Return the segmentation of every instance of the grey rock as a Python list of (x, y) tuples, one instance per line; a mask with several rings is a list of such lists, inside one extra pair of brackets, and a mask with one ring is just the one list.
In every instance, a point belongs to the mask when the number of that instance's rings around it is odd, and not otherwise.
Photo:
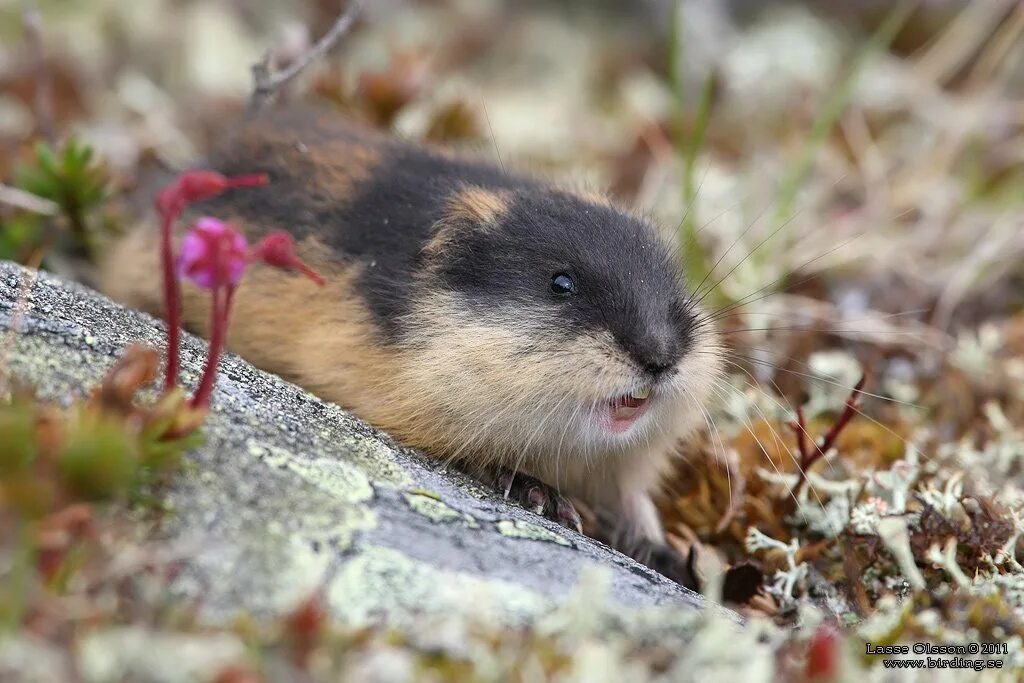
[[(383, 623), (398, 628), (424, 615), (471, 616), (485, 607), (489, 617), (510, 625), (530, 623), (557, 610), (590, 567), (602, 567), (608, 600), (595, 609), (595, 618), (652, 629), (684, 628), (702, 602), (701, 598), (615, 551), (510, 504), (490, 490), (456, 471), (441, 471), (435, 463), (395, 442), (338, 408), (229, 354), (223, 361), (203, 444), (189, 455), (189, 463), (167, 493), (168, 512), (161, 534), (190, 560), (171, 588), (182, 597), (202, 596), (206, 619), (221, 620), (243, 613), (267, 617), (283, 613), (318, 588), (324, 590), (330, 609), (341, 622), (356, 625)], [(0, 263), (0, 328), (16, 328), (5, 360), (14, 374), (34, 384), (42, 396), (66, 402), (96, 384), (126, 345), (139, 341), (162, 348), (162, 323), (148, 316), (118, 306), (83, 286)], [(187, 335), (183, 345), (183, 376), (187, 386), (194, 386), (205, 359), (205, 342)], [(27, 277), (32, 281), (24, 307), (16, 304)], [(675, 615), (667, 621), (649, 618), (652, 612)]]

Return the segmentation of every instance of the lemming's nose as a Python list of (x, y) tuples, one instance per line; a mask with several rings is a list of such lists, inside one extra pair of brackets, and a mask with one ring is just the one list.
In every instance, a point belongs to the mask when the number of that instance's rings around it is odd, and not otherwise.
[(630, 355), (642, 368), (655, 377), (660, 376), (675, 366), (679, 358), (680, 345), (670, 330), (666, 330), (644, 334), (635, 334), (628, 340), (624, 341), (623, 346)]
[(657, 377), (674, 367), (674, 362), (654, 361), (649, 363), (644, 367), (649, 373)]

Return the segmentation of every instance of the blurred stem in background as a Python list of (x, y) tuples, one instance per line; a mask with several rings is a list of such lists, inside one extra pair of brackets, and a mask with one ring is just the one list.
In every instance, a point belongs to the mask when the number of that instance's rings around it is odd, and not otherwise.
[[(683, 168), (683, 179), (682, 183), (684, 214), (681, 224), (682, 235), (681, 250), (684, 271), (690, 283), (705, 283), (710, 275), (709, 258), (700, 240), (695, 204), (699, 186), (696, 180), (696, 162), (704, 143), (713, 102), (714, 88), (713, 74), (709, 73), (701, 91), (689, 138), (685, 140), (690, 118), (683, 64), (684, 53), (682, 0), (675, 0), (671, 25), (669, 54), (671, 84), (676, 100), (676, 120), (674, 124), (674, 143)], [(714, 291), (710, 296), (714, 303), (721, 295)]]

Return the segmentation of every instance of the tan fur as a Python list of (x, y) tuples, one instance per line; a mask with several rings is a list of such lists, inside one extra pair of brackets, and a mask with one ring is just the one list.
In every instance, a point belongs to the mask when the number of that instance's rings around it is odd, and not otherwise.
[[(648, 416), (658, 424), (647, 435), (619, 444), (606, 443), (580, 447), (577, 419), (579, 406), (621, 393), (629, 364), (608, 335), (580, 335), (570, 343), (576, 354), (570, 366), (563, 357), (542, 353), (530, 355), (527, 350), (551, 331), (542, 321), (532, 326), (526, 321), (543, 319), (542, 312), (521, 311), (521, 325), (512, 331), (504, 320), (492, 320), (463, 311), (455, 300), (446, 295), (432, 294), (417, 303), (412, 319), (425, 332), (415, 350), (410, 349), (375, 388), (382, 392), (395, 391), (388, 406), (363, 417), (435, 456), (456, 460), (471, 468), (495, 465), (519, 468), (571, 494), (634, 512), (642, 531), (654, 541), (662, 536), (649, 495), (667, 472), (675, 445), (698, 425), (702, 415), (693, 402), (704, 403), (721, 368), (716, 361), (694, 356), (682, 361), (678, 381), (682, 397), (655, 408), (664, 414)], [(701, 333), (697, 343), (713, 349), (715, 342), (712, 333)]]
[(507, 209), (507, 193), (487, 190), (473, 186), (462, 189), (448, 201), (448, 213), (452, 218), (469, 220), (485, 225), (494, 225)]
[(612, 207), (614, 206), (609, 197), (605, 195), (587, 188), (572, 188), (564, 191), (568, 194), (584, 201), (598, 206), (607, 207)]

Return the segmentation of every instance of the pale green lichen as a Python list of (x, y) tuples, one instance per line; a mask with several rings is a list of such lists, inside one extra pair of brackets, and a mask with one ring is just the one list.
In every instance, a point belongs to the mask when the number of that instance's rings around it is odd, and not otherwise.
[(784, 543), (765, 534), (752, 525), (748, 530), (745, 540), (745, 545), (749, 553), (755, 553), (768, 550), (780, 551), (785, 555), (787, 563), (787, 570), (777, 570), (773, 576), (774, 581), (772, 585), (766, 586), (766, 590), (773, 595), (783, 604), (788, 605), (795, 604), (798, 595), (793, 591), (805, 582), (808, 572), (808, 566), (803, 562), (796, 562), (801, 548), (796, 538), (792, 539), (789, 543)]
[(564, 537), (543, 527), (527, 522), (519, 520), (499, 520), (496, 526), (499, 532), (506, 536), (516, 538), (555, 543), (560, 545), (571, 546), (571, 543)]
[(62, 348), (59, 356), (53, 353), (53, 342), (45, 338), (26, 335), (18, 335), (7, 359), (12, 375), (32, 382), (36, 390), (43, 396), (59, 393), (55, 391), (49, 391), (53, 384), (63, 384), (61, 377), (73, 373), (76, 383), (80, 381), (83, 387), (93, 386), (101, 380), (111, 362), (109, 356), (97, 353)]
[(362, 470), (342, 460), (327, 458), (302, 458), (280, 447), (261, 445), (249, 440), (246, 446), (248, 452), (272, 467), (290, 470), (340, 501), (353, 504), (364, 503), (372, 499), (373, 489), (369, 479)]
[(766, 683), (775, 679), (776, 658), (775, 650), (784, 640), (784, 633), (765, 619), (753, 619), (743, 628), (716, 610), (707, 610), (686, 649), (686, 655), (677, 659), (662, 680), (671, 681), (762, 681)]
[(392, 626), (411, 625), (418, 614), (440, 614), (468, 619), (485, 613), (505, 625), (524, 625), (553, 606), (549, 599), (516, 584), (492, 578), (484, 579), (469, 573), (439, 569), (409, 557), (398, 550), (370, 545), (360, 548), (360, 554), (345, 563), (328, 587), (327, 598), (333, 614), (346, 623), (360, 627), (382, 621)]
[(328, 512), (321, 515), (316, 515), (308, 512), (303, 514), (303, 528), (296, 532), (301, 534), (312, 543), (328, 546), (338, 550), (345, 550), (351, 546), (358, 532), (367, 531), (377, 526), (378, 520), (377, 514), (367, 506), (354, 506), (347, 509), (341, 514), (334, 512)]
[[(412, 477), (401, 464), (395, 461), (393, 448), (379, 439), (358, 434), (346, 435), (333, 434), (334, 443), (339, 446), (343, 446), (348, 460), (360, 468), (375, 485), (385, 485), (395, 488), (406, 488), (413, 484)], [(328, 413), (334, 413), (339, 423), (345, 420), (351, 420), (351, 416), (335, 404), (327, 404)]]
[(406, 493), (405, 498), (411, 509), (437, 523), (453, 523), (476, 529), (480, 526), (474, 517), (456, 510), (438, 499), (420, 494)]
[(189, 571), (178, 576), (171, 585), (172, 594), (200, 599), (208, 594), (210, 585), (224, 587), (227, 593), (236, 597), (228, 603), (205, 602), (203, 608), (204, 616), (216, 621), (237, 616), (236, 605), (244, 599), (246, 611), (280, 614), (293, 608), (296, 604), (314, 594), (322, 585), (336, 554), (316, 547), (315, 533), (286, 533), (280, 530), (264, 529), (246, 529), (224, 548), (224, 555), (212, 556), (201, 555), (194, 560)]
[(844, 351), (818, 351), (810, 355), (807, 365), (811, 375), (823, 380), (811, 383), (812, 389), (809, 393), (804, 409), (808, 416), (826, 414), (837, 406), (843, 405), (852, 388), (864, 374), (864, 369), (855, 357)]
[(976, 330), (967, 330), (960, 333), (956, 338), (955, 346), (950, 355), (950, 361), (959, 368), (974, 377), (984, 377), (991, 373), (998, 366), (995, 355), (1004, 347), (1004, 333), (994, 324), (986, 323)]
[(357, 532), (371, 529), (377, 525), (377, 515), (367, 504), (373, 499), (373, 488), (367, 476), (358, 468), (342, 460), (327, 458), (301, 458), (283, 448), (261, 445), (249, 442), (246, 450), (271, 466), (293, 472), (329, 495), (331, 500), (346, 504), (342, 509), (334, 509), (320, 516), (307, 511), (302, 517), (303, 528), (296, 531), (314, 543), (328, 545), (337, 549), (344, 549), (350, 546)]

